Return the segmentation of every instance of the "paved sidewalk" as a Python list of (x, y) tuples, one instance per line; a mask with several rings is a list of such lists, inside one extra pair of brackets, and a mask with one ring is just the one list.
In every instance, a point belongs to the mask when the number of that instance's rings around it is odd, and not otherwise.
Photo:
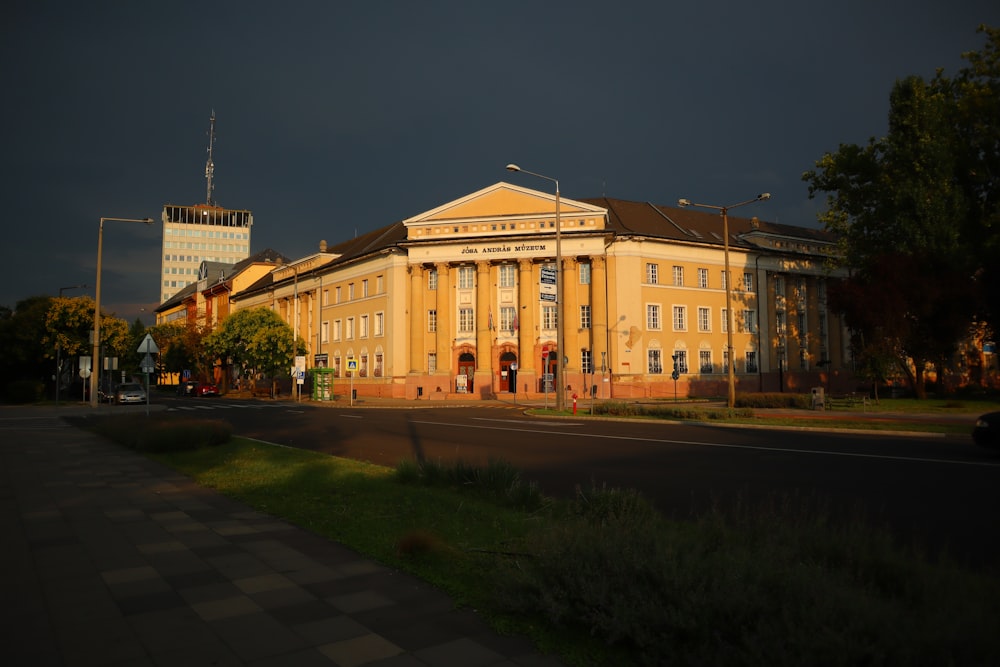
[(372, 562), (354, 552), (204, 488), (142, 456), (70, 426), (57, 416), (63, 410), (0, 410), (0, 525), (4, 535), (0, 566), (6, 665), (55, 665), (258, 665), (262, 666), (359, 665), (552, 666), (560, 662), (539, 653), (524, 639), (500, 637), (471, 610), (457, 610), (449, 597), (410, 576)]

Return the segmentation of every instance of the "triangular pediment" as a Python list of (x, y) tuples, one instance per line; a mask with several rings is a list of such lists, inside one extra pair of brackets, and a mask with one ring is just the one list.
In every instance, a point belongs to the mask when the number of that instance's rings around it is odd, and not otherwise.
[[(465, 226), (472, 224), (479, 225), (495, 222), (504, 223), (534, 219), (543, 220), (553, 220), (556, 212), (556, 197), (554, 192), (545, 192), (517, 186), (504, 182), (500, 182), (402, 221), (409, 231), (408, 236), (414, 238), (414, 228), (431, 228), (442, 225)], [(560, 197), (559, 205), (560, 215), (564, 220), (586, 217), (590, 222), (589, 229), (603, 228), (606, 209), (586, 203)]]

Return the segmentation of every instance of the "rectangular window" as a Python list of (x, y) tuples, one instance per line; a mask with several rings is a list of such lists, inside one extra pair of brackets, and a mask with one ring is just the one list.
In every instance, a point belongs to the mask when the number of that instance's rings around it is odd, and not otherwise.
[(774, 276), (774, 288), (776, 297), (784, 297), (785, 291), (784, 280), (782, 276)]
[(750, 272), (744, 272), (743, 277), (743, 289), (748, 292), (753, 292), (753, 274)]
[(646, 280), (647, 284), (657, 284), (658, 272), (658, 265), (654, 263), (646, 263)]
[(431, 374), (435, 373), (437, 369), (437, 355), (434, 351), (427, 354), (427, 363), (428, 373)]
[(745, 310), (742, 311), (742, 331), (745, 333), (754, 333), (756, 329), (755, 324), (756, 314), (755, 310)]
[(428, 290), (433, 291), (437, 290), (438, 280), (438, 274), (436, 268), (432, 268), (427, 271), (428, 285)]
[(556, 306), (543, 306), (542, 311), (542, 329), (552, 330), (557, 328), (557, 310)]
[(708, 269), (704, 268), (698, 268), (698, 286), (701, 288), (708, 288)]
[(779, 335), (784, 335), (786, 332), (786, 315), (784, 310), (780, 310), (775, 312), (776, 333)]
[(662, 353), (660, 349), (647, 349), (647, 373), (652, 374), (659, 374), (663, 372), (662, 363)]
[(384, 291), (384, 277), (380, 275), (376, 279), (376, 293), (381, 295)]
[(676, 362), (679, 373), (684, 374), (690, 373), (689, 372), (687, 357), (687, 350), (676, 350), (673, 354), (677, 356)]
[(514, 324), (516, 311), (514, 307), (510, 306), (504, 306), (500, 308), (500, 329), (503, 331), (514, 332)]
[(516, 265), (512, 264), (503, 264), (499, 266), (499, 273), (500, 287), (511, 288), (516, 286)]
[(342, 340), (342, 322), (340, 319), (334, 320), (333, 340), (338, 341)]
[(698, 328), (700, 332), (707, 332), (711, 331), (710, 318), (710, 309), (706, 307), (698, 307)]
[(591, 305), (580, 305), (580, 329), (591, 329)]
[(342, 296), (341, 292), (341, 288), (342, 287), (338, 286), (335, 289), (335, 303), (340, 303), (341, 301)]
[(365, 315), (360, 316), (360, 338), (367, 338), (369, 335), (369, 315), (365, 314)]
[(647, 304), (646, 311), (647, 322), (645, 327), (649, 330), (661, 330), (661, 325), (660, 306), (656, 304)]
[(373, 377), (382, 377), (383, 373), (384, 361), (384, 355), (378, 351), (375, 355), (375, 363), (373, 373)]
[(459, 331), (465, 333), (470, 333), (474, 331), (474, 312), (472, 308), (464, 307), (459, 309)]
[(710, 350), (699, 350), (699, 367), (700, 373), (705, 374), (713, 373), (712, 356)]
[(729, 355), (728, 350), (723, 350), (723, 367), (722, 371), (728, 374), (729, 368)]
[(369, 282), (367, 278), (362, 281), (362, 297), (366, 297), (369, 296)]
[(351, 282), (348, 286), (348, 300), (354, 300), (355, 296), (355, 284)]
[(329, 304), (329, 289), (325, 289), (323, 290), (322, 301), (322, 305), (324, 306), (328, 306)]
[(470, 289), (474, 287), (475, 266), (464, 265), (459, 267), (459, 289)]
[(673, 314), (673, 329), (676, 331), (686, 331), (686, 306), (673, 306), (672, 310)]
[(721, 312), (721, 333), (729, 333), (729, 320), (728, 309), (722, 307)]
[(747, 373), (756, 373), (758, 369), (757, 368), (757, 358), (756, 351), (747, 351), (745, 354), (745, 369)]
[(355, 320), (352, 316), (346, 319), (346, 337), (349, 341), (355, 337)]
[(581, 351), (581, 369), (584, 374), (590, 374), (594, 373), (594, 369), (592, 352), (586, 348)]
[(672, 267), (673, 277), (673, 286), (684, 286), (684, 270), (682, 266), (676, 266), (676, 265)]
[(725, 290), (727, 287), (728, 282), (727, 277), (726, 271), (722, 269), (721, 274), (721, 289)]
[(321, 343), (325, 343), (329, 342), (329, 321), (323, 321), (321, 325)]
[(427, 322), (428, 332), (433, 333), (437, 332), (437, 315), (436, 310), (432, 309), (427, 311)]
[(368, 354), (363, 352), (360, 356), (359, 363), (359, 377), (368, 377)]
[(384, 335), (384, 312), (377, 312), (375, 315), (375, 336), (380, 337)]
[(586, 262), (579, 264), (579, 283), (582, 285), (587, 285), (591, 284), (591, 264)]

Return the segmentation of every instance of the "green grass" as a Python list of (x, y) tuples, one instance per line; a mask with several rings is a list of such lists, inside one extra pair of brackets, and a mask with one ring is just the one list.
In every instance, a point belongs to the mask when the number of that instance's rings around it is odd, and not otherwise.
[[(886, 533), (873, 529), (862, 518), (833, 520), (821, 499), (778, 496), (758, 505), (708, 512), (688, 522), (666, 520), (634, 490), (582, 486), (573, 499), (561, 501), (542, 497), (516, 470), (499, 460), (480, 469), (463, 463), (403, 462), (395, 469), (237, 438), (224, 444), (192, 450), (148, 453), (203, 484), (439, 586), (460, 604), (477, 608), (503, 632), (526, 634), (570, 664), (885, 665), (1000, 664), (1000, 579), (995, 572), (968, 571), (941, 557), (931, 558), (897, 546)], [(125, 418), (106, 420), (104, 432), (113, 438), (135, 431)]]

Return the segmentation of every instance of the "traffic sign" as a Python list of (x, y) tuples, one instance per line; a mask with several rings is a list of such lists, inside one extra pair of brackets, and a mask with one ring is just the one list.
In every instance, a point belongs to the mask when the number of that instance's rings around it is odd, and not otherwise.
[(540, 300), (555, 302), (557, 299), (557, 273), (555, 268), (542, 267), (540, 275)]
[(159, 349), (152, 337), (148, 332), (140, 344), (137, 350), (138, 353), (143, 354), (159, 354)]

